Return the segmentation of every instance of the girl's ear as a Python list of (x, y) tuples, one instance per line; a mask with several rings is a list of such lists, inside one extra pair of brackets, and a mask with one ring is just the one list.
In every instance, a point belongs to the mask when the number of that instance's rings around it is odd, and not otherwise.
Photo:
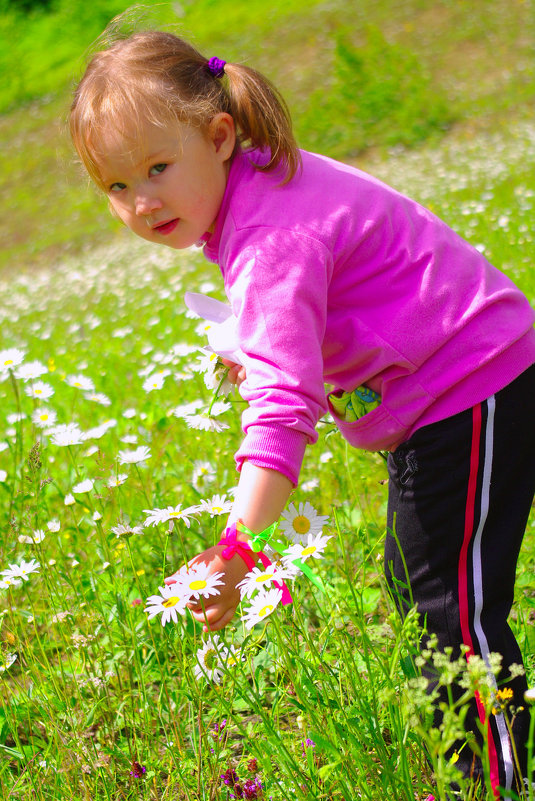
[(225, 112), (220, 112), (213, 117), (209, 124), (208, 132), (210, 137), (213, 142), (218, 156), (222, 162), (226, 162), (233, 154), (236, 141), (236, 134), (234, 121), (231, 115)]

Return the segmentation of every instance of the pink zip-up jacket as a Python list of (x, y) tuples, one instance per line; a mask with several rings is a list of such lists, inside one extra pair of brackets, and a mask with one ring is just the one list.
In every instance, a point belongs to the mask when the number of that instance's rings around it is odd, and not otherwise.
[[(518, 287), (430, 211), (362, 171), (318, 155), (302, 152), (302, 171), (288, 184), (280, 185), (280, 174), (258, 172), (250, 161), (263, 162), (262, 152), (237, 153), (231, 167), (224, 197), (213, 231), (203, 247), (206, 257), (220, 265), (229, 302), (236, 318), (247, 374), (240, 391), (248, 406), (241, 417), (245, 437), (236, 455), (238, 470), (244, 460), (277, 470), (297, 484), (306, 444), (317, 440), (316, 423), (329, 409), (345, 438), (354, 446), (371, 450), (393, 450), (419, 428), (464, 410), (502, 389), (535, 361), (534, 312)], [(326, 397), (325, 383), (337, 391), (367, 385), (381, 395), (381, 405), (354, 423), (338, 420)]]

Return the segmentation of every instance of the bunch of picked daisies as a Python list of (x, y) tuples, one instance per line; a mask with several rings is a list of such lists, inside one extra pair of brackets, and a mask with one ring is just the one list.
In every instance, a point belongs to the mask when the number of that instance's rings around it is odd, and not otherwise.
[[(274, 612), (281, 601), (288, 604), (290, 597), (285, 582), (293, 580), (304, 573), (316, 583), (320, 584), (306, 564), (308, 560), (322, 558), (330, 536), (322, 534), (322, 529), (329, 517), (317, 514), (309, 502), (292, 505), (284, 512), (279, 527), (291, 543), (270, 542), (264, 550), (271, 560), (271, 564), (254, 566), (238, 585), (242, 602), (242, 621), (246, 629), (250, 630)], [(188, 603), (217, 595), (222, 584), (222, 573), (211, 573), (208, 565), (202, 562), (191, 565), (184, 565), (173, 576), (175, 583), (159, 588), (159, 594), (149, 596), (145, 610), (150, 620), (160, 614), (163, 627), (170, 621), (178, 623), (178, 615), (185, 615)], [(239, 657), (236, 649), (230, 649), (220, 641), (217, 634), (208, 633), (208, 642), (198, 651), (195, 672), (198, 678), (201, 674), (213, 682), (219, 681), (225, 669), (238, 663)]]

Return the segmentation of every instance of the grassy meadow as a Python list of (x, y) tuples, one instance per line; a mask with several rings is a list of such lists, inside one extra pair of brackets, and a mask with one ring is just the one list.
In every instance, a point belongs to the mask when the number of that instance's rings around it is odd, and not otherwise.
[[(0, 80), (0, 192), (7, 212), (2, 217), (0, 392), (3, 412), (0, 422), (0, 798), (95, 801), (261, 798), (423, 801), (430, 792), (440, 799), (457, 771), (448, 751), (462, 721), (463, 705), (451, 706), (441, 731), (432, 726), (433, 699), (426, 695), (415, 658), (422, 633), (416, 614), (399, 621), (382, 577), (387, 473), (381, 456), (350, 450), (327, 418), (319, 423), (319, 442), (307, 451), (301, 479), (279, 528), (280, 548), (289, 545), (284, 533), (320, 529), (329, 538), (322, 558), (307, 560), (312, 572), (291, 580), (292, 605), (245, 600), (232, 625), (211, 639), (186, 614), (166, 623), (145, 611), (169, 574), (219, 537), (237, 479), (232, 456), (240, 441), (241, 398), (235, 391), (217, 398), (199, 348), (205, 343), (203, 324), (186, 310), (184, 291), (207, 292), (223, 300), (220, 276), (198, 251), (178, 252), (137, 241), (108, 216), (106, 206), (79, 172), (64, 132), (70, 88), (81, 69), (81, 56), (110, 17), (127, 5), (104, 0), (84, 5), (59, 1), (24, 15), (8, 3), (0, 4), (1, 74), (17, 72), (18, 90)], [(274, 0), (272, 4), (199, 1), (145, 6), (150, 17), (190, 34), (208, 55), (248, 61), (270, 75), (288, 99), (302, 145), (354, 162), (430, 207), (512, 277), (535, 304), (532, 262), (535, 195), (534, 26), (533, 2), (423, 2)], [(535, 685), (535, 518), (531, 517), (520, 562), (512, 625), (520, 642), (530, 686)], [(467, 701), (478, 687), (490, 715), (495, 701), (485, 689), (480, 664), (444, 663), (430, 646), (425, 654), (444, 679), (461, 682)], [(489, 789), (463, 784), (463, 799), (482, 800)], [(160, 612), (181, 611), (169, 594)], [(527, 786), (517, 798), (533, 801), (534, 789)]]

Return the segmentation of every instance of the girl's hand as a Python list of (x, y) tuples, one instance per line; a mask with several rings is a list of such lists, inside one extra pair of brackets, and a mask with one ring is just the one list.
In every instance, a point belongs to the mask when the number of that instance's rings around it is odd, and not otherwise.
[[(189, 562), (191, 566), (202, 562), (210, 567), (210, 573), (223, 573), (224, 586), (219, 587), (220, 594), (203, 599), (204, 611), (200, 601), (192, 601), (188, 606), (194, 619), (204, 624), (204, 631), (217, 631), (225, 627), (233, 617), (240, 600), (240, 593), (236, 586), (245, 576), (249, 569), (241, 557), (236, 554), (229, 560), (223, 559), (221, 554), (225, 547), (216, 545), (203, 552)], [(171, 576), (165, 579), (165, 585), (173, 584), (175, 579)]]
[(220, 360), (229, 370), (227, 377), (230, 382), (235, 385), (239, 387), (246, 377), (246, 369), (241, 365), (235, 363), (228, 359), (222, 358)]

